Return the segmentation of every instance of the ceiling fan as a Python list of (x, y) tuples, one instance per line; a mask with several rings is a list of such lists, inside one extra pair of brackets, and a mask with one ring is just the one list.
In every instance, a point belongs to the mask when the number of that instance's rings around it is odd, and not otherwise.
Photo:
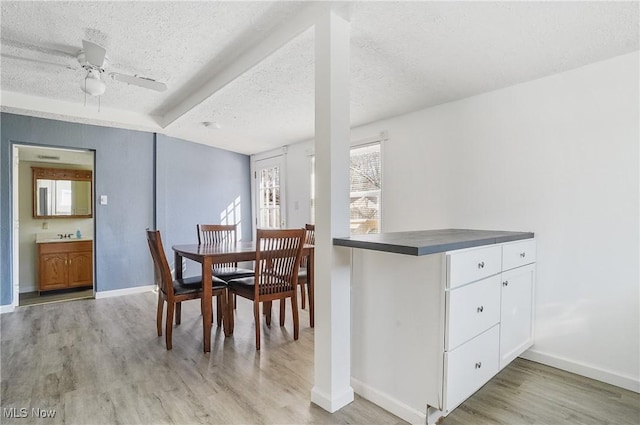
[[(95, 43), (86, 40), (82, 40), (83, 47), (75, 55), (61, 50), (53, 49), (49, 49), (37, 46), (30, 46), (23, 43), (14, 43), (19, 47), (31, 47), (35, 50), (53, 54), (63, 54), (69, 56), (75, 57), (80, 65), (87, 72), (84, 78), (80, 83), (80, 88), (86, 93), (92, 96), (99, 96), (105, 93), (106, 87), (101, 75), (105, 74), (109, 62), (106, 53), (106, 49)], [(115, 72), (107, 72), (112, 80), (149, 89), (160, 92), (164, 92), (167, 88), (166, 84), (152, 79), (136, 75), (128, 75)], [(23, 60), (38, 63), (64, 67), (73, 70), (73, 67), (57, 63), (6, 54), (3, 53), (2, 56), (14, 59)]]

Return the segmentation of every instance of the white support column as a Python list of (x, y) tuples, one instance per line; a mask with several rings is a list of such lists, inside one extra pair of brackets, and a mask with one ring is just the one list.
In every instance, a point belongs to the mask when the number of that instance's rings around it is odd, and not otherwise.
[(350, 382), (351, 373), (350, 364), (351, 351), (350, 318), (350, 249), (333, 247), (332, 237), (349, 236), (349, 167), (350, 121), (349, 69), (350, 23), (328, 7), (318, 19), (315, 28), (315, 128), (316, 180), (315, 321), (315, 384), (311, 392), (311, 401), (332, 413), (353, 401), (354, 395)]

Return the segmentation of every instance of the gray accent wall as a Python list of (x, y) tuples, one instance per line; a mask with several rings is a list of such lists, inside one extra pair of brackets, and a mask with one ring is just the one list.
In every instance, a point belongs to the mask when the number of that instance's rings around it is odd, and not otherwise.
[[(195, 223), (202, 221), (220, 223), (219, 211), (230, 203), (233, 196), (240, 197), (243, 203), (242, 220), (248, 224), (243, 230), (243, 237), (248, 240), (251, 236), (250, 183), (249, 157), (243, 155), (160, 135), (155, 142), (152, 133), (73, 123), (26, 116), (2, 113), (0, 117), (0, 223), (1, 227), (0, 250), (0, 306), (12, 303), (12, 249), (11, 234), (12, 212), (11, 196), (12, 188), (12, 145), (25, 144), (95, 150), (95, 196), (108, 195), (108, 205), (95, 205), (95, 228), (94, 241), (96, 261), (96, 291), (106, 291), (153, 284), (153, 271), (144, 230), (155, 226), (163, 232), (165, 247), (170, 249), (171, 243), (196, 242)], [(157, 143), (157, 165), (155, 161), (154, 143)]]
[[(157, 197), (157, 228), (161, 230), (164, 247), (169, 263), (173, 266), (174, 260), (171, 245), (197, 243), (196, 224), (239, 223), (239, 238), (247, 241), (252, 239), (250, 184), (250, 156), (231, 152), (157, 134)], [(199, 265), (188, 260), (186, 275), (200, 274)]]

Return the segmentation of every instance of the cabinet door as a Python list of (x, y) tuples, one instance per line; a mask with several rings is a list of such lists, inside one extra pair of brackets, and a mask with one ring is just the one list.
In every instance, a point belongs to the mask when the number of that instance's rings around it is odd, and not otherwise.
[(49, 254), (42, 254), (40, 257), (39, 268), (39, 289), (40, 291), (66, 288), (68, 279), (67, 270), (67, 265), (68, 257), (66, 253), (53, 253)]
[(92, 275), (93, 271), (92, 264), (92, 252), (78, 252), (76, 253), (69, 253), (69, 270), (68, 283), (70, 287), (81, 286), (87, 286), (92, 284)]
[(503, 368), (533, 344), (533, 296), (535, 276), (535, 265), (534, 264), (502, 272), (501, 314), (500, 337), (500, 368)]

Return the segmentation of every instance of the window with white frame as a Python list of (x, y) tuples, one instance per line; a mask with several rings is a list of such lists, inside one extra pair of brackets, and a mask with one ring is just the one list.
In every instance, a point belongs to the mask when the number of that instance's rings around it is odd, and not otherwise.
[[(374, 233), (379, 233), (381, 228), (381, 195), (382, 185), (381, 146), (380, 141), (366, 145), (353, 147), (350, 151), (350, 229), (351, 235)], [(311, 156), (311, 218), (311, 223), (315, 223), (315, 157)]]

